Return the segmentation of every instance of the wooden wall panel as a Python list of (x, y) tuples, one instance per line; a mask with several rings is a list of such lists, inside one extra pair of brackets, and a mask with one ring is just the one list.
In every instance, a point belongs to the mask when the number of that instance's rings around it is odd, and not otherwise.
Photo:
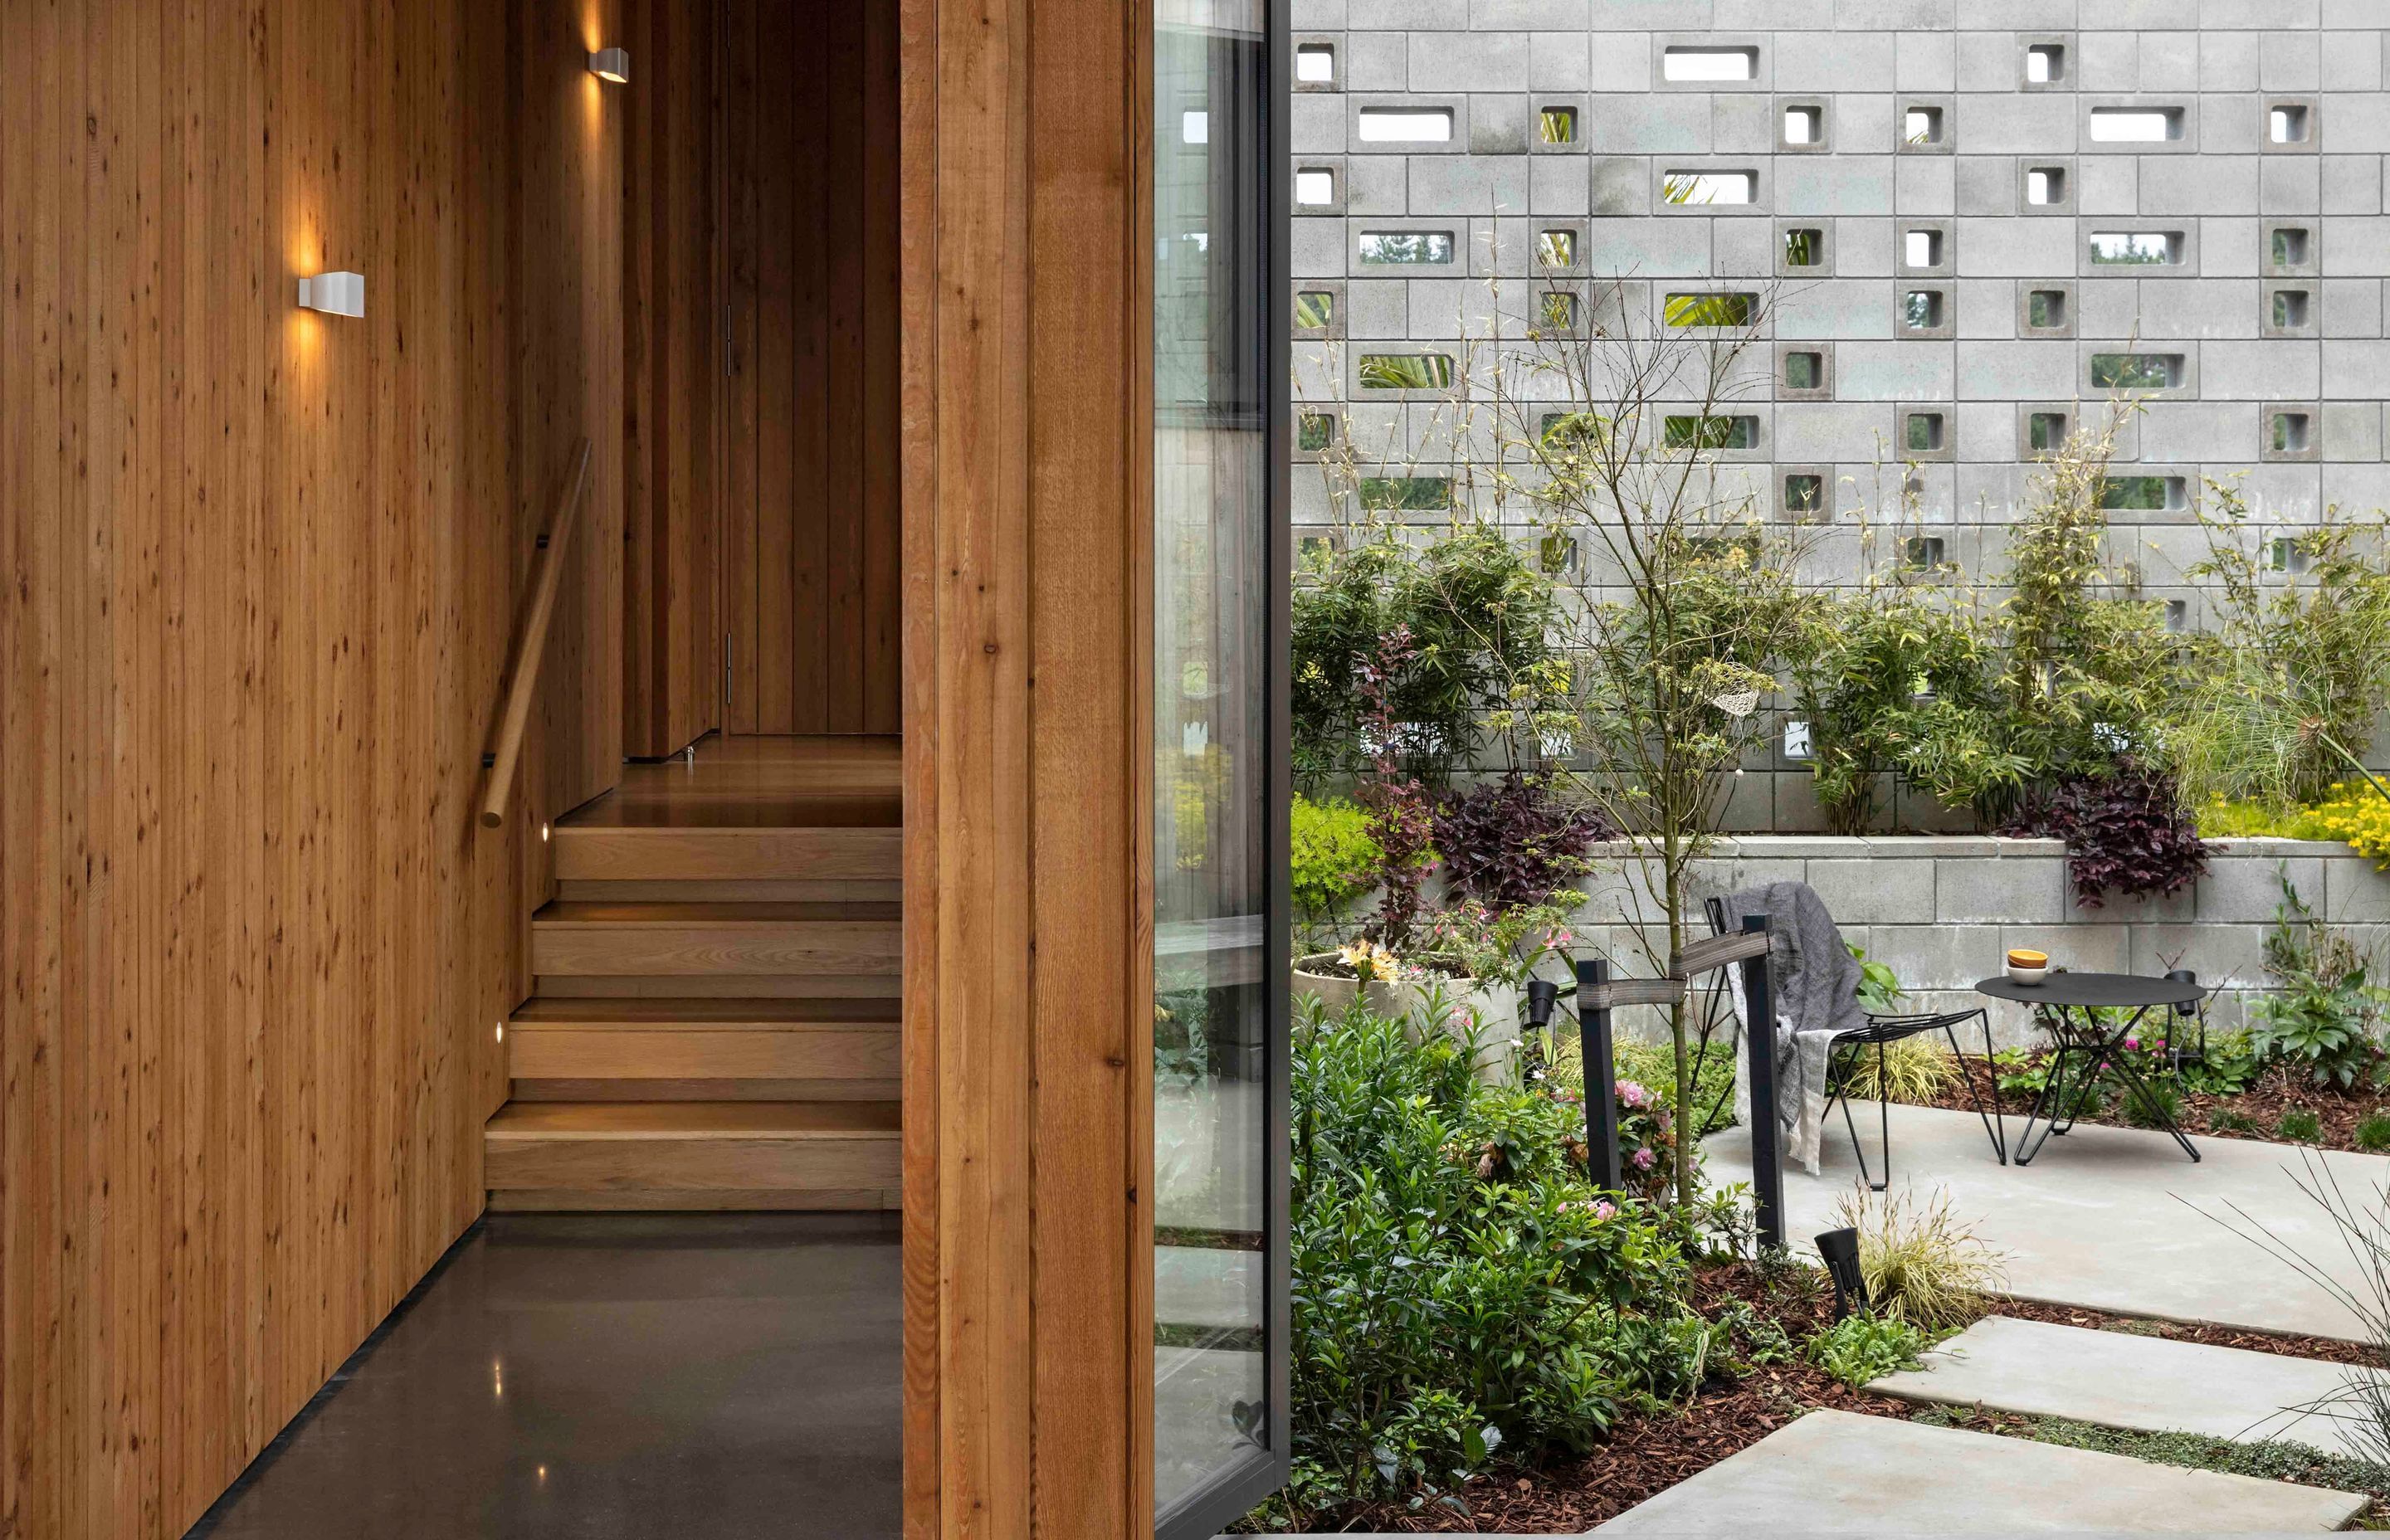
[[(610, 0), (386, 0), (346, 6), (310, 0), (59, 0), (0, 9), (0, 1534), (57, 1540), (178, 1536), (481, 1210), (481, 1123), (505, 1093), (495, 1020), (520, 996), (516, 925), (546, 885), (537, 820), (610, 785), (620, 759), (620, 134), (582, 58), (614, 25)], [(514, 831), (485, 835), (469, 821), (512, 615), (566, 451), (585, 432), (598, 442), (599, 515), (586, 524)], [(333, 320), (293, 307), (297, 274), (344, 265), (367, 276), (367, 317)]]
[[(725, 95), (728, 266), (734, 337), (729, 382), (729, 544), (723, 564), (732, 641), (731, 731), (761, 733), (893, 733), (900, 716), (898, 314), (898, 138), (894, 0), (725, 0), (730, 43)], [(795, 60), (794, 76), (756, 64)]]
[(725, 298), (719, 275), (722, 225), (716, 146), (719, 0), (626, 0), (635, 71), (622, 100), (626, 126), (624, 225), (627, 458), (625, 490), (625, 751), (635, 758), (666, 756), (722, 725), (724, 623), (718, 602)]
[(1150, 9), (1110, 0), (904, 0), (902, 255), (906, 859), (906, 1531), (910, 1540), (1149, 1535), (1151, 1530), (1150, 1103), (1150, 272), (1144, 236)]

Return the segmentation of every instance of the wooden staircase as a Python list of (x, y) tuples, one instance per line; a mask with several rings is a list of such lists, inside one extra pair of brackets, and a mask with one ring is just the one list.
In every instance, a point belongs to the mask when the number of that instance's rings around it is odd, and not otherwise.
[(493, 1210), (894, 1208), (898, 1206), (901, 828), (893, 740), (737, 739), (701, 747), (696, 763), (631, 767), (622, 789), (554, 827), (559, 897), (533, 917), (533, 995), (507, 1023), (511, 1097), (485, 1127), (485, 1173)]

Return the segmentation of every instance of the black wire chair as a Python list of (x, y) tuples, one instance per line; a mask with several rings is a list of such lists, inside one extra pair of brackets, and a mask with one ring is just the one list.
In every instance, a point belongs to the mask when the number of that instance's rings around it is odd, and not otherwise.
[[(1850, 1107), (1849, 1087), (1854, 1070), (1868, 1048), (1874, 1048), (1879, 1091), (1884, 1085), (1885, 1048), (1891, 1043), (1940, 1031), (1964, 1064), (1956, 1029), (1971, 1020), (1977, 1023), (1983, 1034), (1985, 1058), (1989, 1062), (1992, 1047), (1988, 1009), (1979, 1007), (1957, 1011), (1895, 1015), (1869, 1014), (1866, 1025), (1835, 1034), (1828, 1049), (1827, 1116), (1839, 1105), (1865, 1180), (1873, 1192), (1887, 1189), (1891, 1174), (1889, 1101), (1879, 1097), (1883, 1180), (1876, 1180), (1869, 1166)], [(1706, 994), (1697, 1048), (1696, 1072), (1706, 1058), (1718, 1024), (1737, 1021), (1723, 973), (1715, 976)], [(1986, 1110), (1976, 1080), (1967, 1075), (1969, 1097), (2001, 1164), (2008, 1161), (2004, 1124), (1997, 1100)], [(1705, 918), (1714, 937), (1728, 934), (1724, 899), (1713, 896), (1704, 901)], [(1703, 1120), (1698, 1138), (1710, 1132), (1734, 1088), (1730, 1081)], [(1731, 1056), (1731, 1041), (1722, 1046)]]

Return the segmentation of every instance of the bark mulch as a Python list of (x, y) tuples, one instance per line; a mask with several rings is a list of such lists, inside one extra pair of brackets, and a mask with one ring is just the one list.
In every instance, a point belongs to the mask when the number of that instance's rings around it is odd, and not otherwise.
[[(2390, 1151), (2360, 1151), (2355, 1136), (2358, 1123), (2372, 1113), (2390, 1113), (2390, 1096), (2369, 1089), (2344, 1091), (2318, 1086), (2282, 1067), (2267, 1070), (2246, 1091), (2227, 1097), (2200, 1091), (2183, 1094), (2178, 1120), (2188, 1135), (2286, 1143), (2275, 1131), (2284, 1114), (2295, 1109), (2315, 1112), (2322, 1131), (2317, 1148), (2353, 1152), (2386, 1153)], [(2032, 1110), (2033, 1097), (2023, 1093), (1998, 1094), (1996, 1069), (1978, 1058), (1965, 1058), (1960, 1063), (1988, 1107), (1996, 1097), (2003, 1112), (2021, 1119)], [(1928, 1104), (1947, 1110), (1971, 1111), (1976, 1109), (1964, 1084), (1955, 1084)], [(2094, 1106), (2087, 1108), (2079, 1122), (2129, 1126), (2121, 1107)], [(2217, 1126), (2214, 1120), (2219, 1111), (2236, 1114), (2255, 1126)]]

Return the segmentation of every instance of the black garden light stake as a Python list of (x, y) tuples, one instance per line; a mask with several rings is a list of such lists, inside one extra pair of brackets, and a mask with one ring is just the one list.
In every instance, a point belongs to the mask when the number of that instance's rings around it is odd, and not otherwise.
[(1610, 983), (1610, 964), (1598, 956), (1577, 961), (1582, 1083), (1584, 1087), (1588, 1168), (1594, 1186), (1607, 1191), (1621, 1191), (1623, 1182), (1618, 1136), (1612, 1011), (1604, 986)]
[(1827, 1267), (1835, 1290), (1835, 1318), (1842, 1321), (1856, 1310), (1863, 1312), (1870, 1308), (1870, 1301), (1859, 1259), (1858, 1238), (1856, 1227), (1844, 1227), (1818, 1234), (1814, 1241)]

